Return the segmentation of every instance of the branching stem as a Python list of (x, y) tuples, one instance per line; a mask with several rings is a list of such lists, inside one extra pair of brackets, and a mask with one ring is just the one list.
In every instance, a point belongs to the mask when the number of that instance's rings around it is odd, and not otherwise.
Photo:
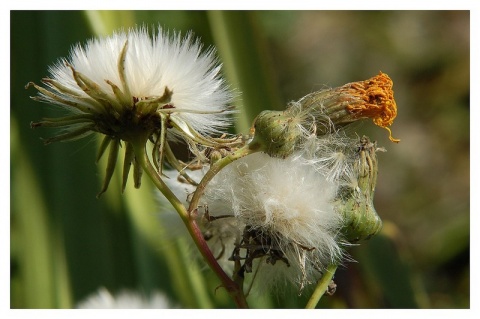
[(228, 292), (236, 304), (238, 308), (249, 308), (243, 292), (243, 287), (239, 287), (223, 270), (210, 250), (196, 221), (181, 202), (167, 186), (162, 180), (160, 176), (148, 157), (145, 147), (145, 143), (133, 143), (136, 159), (160, 192), (168, 199), (171, 204), (181, 217), (198, 249), (206, 261), (209, 266), (215, 273), (221, 281), (223, 286)]

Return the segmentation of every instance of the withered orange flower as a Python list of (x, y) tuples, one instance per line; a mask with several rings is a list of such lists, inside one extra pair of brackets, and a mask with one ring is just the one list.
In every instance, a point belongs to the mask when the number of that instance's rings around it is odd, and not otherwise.
[(339, 87), (321, 90), (308, 94), (296, 102), (290, 102), (286, 110), (282, 111), (266, 110), (259, 114), (255, 120), (252, 130), (254, 137), (251, 147), (256, 144), (263, 145), (264, 151), (270, 155), (285, 158), (312, 136), (322, 136), (330, 134), (354, 122), (364, 119), (371, 118), (376, 125), (386, 129), (389, 133), (389, 139), (393, 142), (397, 143), (401, 140), (393, 138), (390, 128), (397, 114), (397, 107), (393, 95), (393, 82), (387, 74), (381, 72), (368, 80), (349, 83)]
[(375, 124), (389, 131), (389, 139), (393, 142), (397, 143), (401, 140), (393, 138), (390, 128), (387, 126), (391, 126), (397, 114), (397, 107), (393, 95), (393, 82), (387, 74), (381, 72), (377, 75), (367, 80), (350, 83), (340, 87), (340, 90), (345, 92), (346, 94), (357, 97), (357, 99), (353, 99), (351, 103), (346, 106), (346, 110), (356, 117), (360, 118), (365, 117), (371, 118)]

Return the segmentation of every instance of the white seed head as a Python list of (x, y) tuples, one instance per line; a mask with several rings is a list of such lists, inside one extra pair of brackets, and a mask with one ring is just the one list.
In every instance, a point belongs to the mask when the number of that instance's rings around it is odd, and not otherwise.
[(142, 170), (133, 149), (141, 147), (149, 142), (153, 142), (152, 161), (160, 173), (164, 160), (175, 166), (177, 161), (174, 155), (167, 155), (170, 142), (180, 137), (184, 139), (194, 154), (200, 157), (203, 147), (221, 147), (235, 142), (212, 137), (212, 134), (224, 134), (231, 119), (228, 115), (233, 112), (230, 105), (233, 95), (220, 75), (220, 66), (214, 55), (213, 48), (202, 52), (202, 45), (189, 32), (184, 38), (178, 33), (170, 34), (159, 28), (157, 33), (151, 37), (146, 27), (127, 31), (119, 31), (108, 37), (92, 39), (85, 44), (74, 46), (69, 58), (60, 60), (50, 68), (50, 78), (41, 79), (44, 87), (31, 82), (27, 86), (37, 89), (39, 94), (32, 99), (62, 106), (71, 112), (66, 116), (31, 123), (32, 128), (41, 127), (63, 128), (64, 132), (45, 140), (46, 145), (58, 141), (73, 140), (95, 132), (105, 135), (97, 160), (101, 158), (107, 148), (109, 156), (104, 185), (99, 195), (106, 191), (115, 167), (120, 145), (125, 142), (125, 159), (122, 190), (124, 190), (131, 164), (134, 168), (135, 187), (140, 187)]
[[(334, 203), (339, 184), (337, 181), (329, 179), (307, 161), (300, 160), (298, 156), (293, 156), (286, 159), (274, 158), (262, 153), (256, 153), (232, 163), (219, 173), (208, 186), (202, 200), (209, 208), (210, 216), (231, 214), (250, 230), (267, 241), (273, 250), (277, 250), (279, 254), (274, 266), (265, 263), (264, 268), (273, 270), (286, 268), (276, 266), (277, 263), (289, 263), (288, 271), (289, 275), (288, 279), (302, 286), (311, 281), (313, 273), (321, 273), (329, 263), (340, 261), (342, 255), (340, 230), (342, 226), (342, 215), (337, 213)], [(214, 207), (230, 207), (230, 210), (215, 211)]]
[[(68, 59), (62, 59), (50, 68), (52, 79), (59, 82), (74, 93), (65, 98), (83, 103), (88, 96), (79, 86), (73, 76), (71, 67), (97, 84), (104, 93), (112, 100), (116, 99), (112, 86), (108, 81), (124, 91), (125, 100), (131, 102), (134, 98), (140, 100), (162, 96), (166, 87), (173, 92), (170, 103), (179, 112), (175, 114), (197, 131), (205, 134), (216, 133), (228, 124), (227, 109), (232, 101), (233, 95), (220, 75), (220, 65), (215, 57), (214, 48), (202, 53), (202, 44), (189, 33), (184, 37), (177, 33), (170, 34), (159, 28), (157, 33), (151, 38), (146, 28), (137, 28), (127, 32), (119, 31), (108, 37), (92, 39), (83, 46), (79, 45), (74, 46)], [(127, 43), (126, 52), (123, 64), (119, 63), (122, 51)], [(124, 65), (124, 80), (119, 69), (119, 65)], [(45, 97), (50, 102), (60, 104), (56, 100)], [(92, 108), (97, 107), (94, 102)]]

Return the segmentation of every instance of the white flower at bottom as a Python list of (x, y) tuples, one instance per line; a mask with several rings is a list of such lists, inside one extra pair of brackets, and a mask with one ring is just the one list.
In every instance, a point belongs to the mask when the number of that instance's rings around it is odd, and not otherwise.
[[(245, 225), (242, 238), (237, 238), (238, 255), (232, 254), (231, 259), (243, 260), (243, 271), (250, 272), (255, 268), (256, 259), (260, 260), (262, 270), (270, 272), (282, 269), (283, 274), (302, 288), (304, 284), (318, 278), (330, 263), (338, 263), (342, 256), (340, 231), (343, 226), (342, 215), (335, 210), (335, 199), (339, 185), (338, 181), (329, 179), (314, 166), (295, 155), (286, 159), (273, 158), (263, 153), (256, 153), (234, 162), (218, 173), (208, 186), (200, 203), (206, 205), (210, 216), (219, 221), (229, 215), (236, 219), (239, 225)], [(285, 264), (277, 267), (276, 263)]]
[(91, 295), (77, 305), (77, 308), (82, 309), (165, 309), (174, 308), (171, 303), (165, 295), (159, 292), (152, 293), (150, 297), (131, 291), (123, 291), (115, 295), (114, 295), (104, 288), (100, 288), (97, 292)]

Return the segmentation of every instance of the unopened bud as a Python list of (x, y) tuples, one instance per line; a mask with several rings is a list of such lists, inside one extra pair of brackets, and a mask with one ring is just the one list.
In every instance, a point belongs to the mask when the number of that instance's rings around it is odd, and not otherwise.
[(365, 136), (360, 139), (360, 144), (358, 148), (357, 158), (354, 164), (354, 172), (358, 177), (358, 182), (355, 188), (345, 189), (341, 195), (342, 199), (339, 208), (343, 212), (345, 225), (344, 230), (344, 234), (347, 240), (351, 242), (368, 239), (378, 233), (382, 227), (382, 222), (375, 209), (373, 204), (373, 200), (376, 183), (378, 166), (376, 152), (377, 150), (376, 143), (373, 143)]
[(261, 145), (263, 151), (271, 156), (284, 158), (293, 153), (295, 146), (300, 140), (302, 136), (302, 129), (295, 117), (292, 117), (287, 111), (271, 111), (267, 110), (260, 113), (257, 117), (254, 124), (255, 134), (252, 144), (256, 143)]

